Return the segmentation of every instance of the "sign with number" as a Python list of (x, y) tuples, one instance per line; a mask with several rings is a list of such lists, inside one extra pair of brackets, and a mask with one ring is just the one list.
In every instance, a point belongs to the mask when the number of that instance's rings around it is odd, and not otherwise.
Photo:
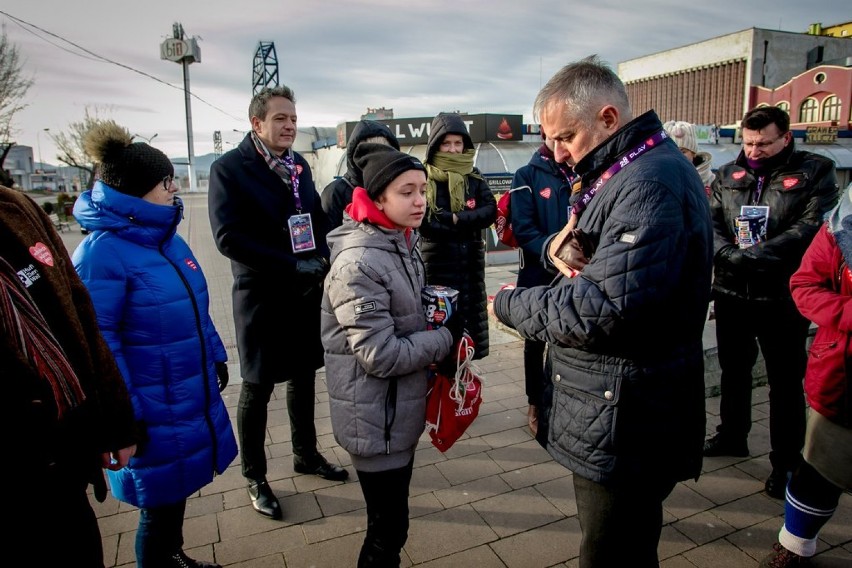
[(161, 59), (178, 62), (188, 54), (188, 47), (186, 41), (176, 38), (167, 38), (161, 45)]

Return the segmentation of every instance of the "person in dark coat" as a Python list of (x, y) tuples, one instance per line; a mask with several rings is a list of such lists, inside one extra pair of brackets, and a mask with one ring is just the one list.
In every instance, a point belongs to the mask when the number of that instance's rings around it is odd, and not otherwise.
[(426, 166), (428, 174), (426, 218), (420, 228), (421, 240), (420, 246), (426, 269), (427, 284), (448, 286), (459, 291), (458, 306), (465, 327), (475, 344), (474, 360), (488, 355), (488, 329), (487, 296), (485, 285), (485, 243), (481, 232), (493, 224), (497, 216), (496, 200), (488, 185), (474, 166), (475, 153), (472, 141), (462, 117), (454, 113), (441, 113), (433, 119), (427, 144)]
[(295, 470), (333, 480), (345, 480), (349, 472), (328, 462), (318, 451), (314, 418), (316, 370), (323, 366), (323, 351), (320, 333), (320, 305), (323, 279), (328, 270), (327, 217), (323, 212), (307, 161), (291, 149), (297, 132), (294, 93), (289, 87), (265, 88), (253, 97), (249, 109), (252, 130), (236, 148), (226, 153), (210, 167), (209, 213), (214, 239), (220, 252), (230, 259), (234, 277), (233, 305), (241, 372), (243, 380), (237, 414), (242, 470), (254, 508), (262, 515), (278, 519), (282, 516), (279, 504), (266, 478), (267, 470), (265, 447), (268, 404), (275, 384), (287, 381), (286, 394)]
[[(527, 287), (550, 284), (558, 273), (547, 268), (542, 261), (543, 247), (550, 237), (559, 232), (567, 223), (572, 195), (572, 184), (575, 177), (569, 165), (556, 162), (552, 151), (553, 141), (545, 141), (533, 154), (528, 164), (518, 169), (514, 174), (510, 204), (513, 230), (520, 249), (520, 261), (516, 286)], [(542, 444), (546, 444), (546, 416), (539, 417), (545, 407), (543, 397), (549, 389), (549, 380), (544, 375), (545, 342), (526, 339), (524, 343), (524, 358), (525, 390), (528, 400), (528, 422), (532, 433)]]
[[(714, 435), (705, 442), (704, 456), (749, 456), (748, 435), (751, 428), (752, 370), (757, 361), (758, 346), (765, 362), (769, 393), (770, 474), (765, 483), (765, 493), (777, 499), (784, 499), (788, 478), (800, 463), (806, 425), (805, 402), (802, 385), (807, 363), (806, 341), (810, 324), (801, 314), (792, 300), (789, 283), (820, 226), (823, 217), (838, 201), (838, 188), (835, 165), (831, 159), (809, 152), (796, 149), (787, 112), (777, 107), (758, 107), (748, 111), (741, 119), (743, 148), (735, 160), (720, 167), (713, 183), (710, 204), (714, 233), (715, 262), (713, 292), (721, 391), (720, 422)], [(764, 232), (756, 237), (738, 228), (738, 222), (748, 210), (762, 213)]]
[(4, 459), (22, 478), (17, 487), (8, 491), (3, 503), (11, 519), (4, 530), (4, 540), (19, 550), (26, 550), (30, 563), (42, 566), (70, 565), (91, 568), (103, 568), (103, 549), (98, 523), (86, 492), (92, 483), (96, 500), (105, 501), (106, 489), (102, 468), (123, 469), (134, 455), (139, 437), (131, 400), (115, 360), (98, 327), (95, 311), (85, 286), (78, 277), (65, 246), (45, 211), (20, 191), (0, 186), (0, 373), (4, 379), (3, 402)]
[(364, 142), (386, 144), (399, 151), (400, 145), (396, 138), (387, 126), (379, 122), (365, 119), (356, 124), (347, 142), (346, 151), (347, 170), (343, 176), (330, 182), (323, 190), (321, 194), (322, 207), (329, 219), (329, 230), (339, 227), (343, 222), (343, 216), (346, 206), (352, 202), (353, 188), (364, 185), (362, 170), (354, 159), (355, 152), (358, 146)]
[[(499, 320), (516, 329), (523, 338), (547, 342), (552, 366), (553, 402), (549, 417), (547, 449), (556, 461), (572, 470), (582, 536), (580, 547), (580, 567), (659, 565), (657, 551), (662, 525), (662, 503), (679, 481), (700, 476), (705, 419), (702, 335), (710, 296), (712, 261), (712, 231), (707, 200), (698, 174), (669, 139), (653, 110), (633, 118), (625, 88), (614, 72), (594, 57), (564, 66), (539, 92), (534, 109), (548, 138), (554, 141), (555, 160), (568, 163), (581, 178), (583, 197), (574, 204), (569, 222), (583, 235), (585, 261), (568, 266), (580, 272), (553, 285), (501, 290), (495, 297), (492, 309)], [(548, 245), (548, 263), (555, 251)]]

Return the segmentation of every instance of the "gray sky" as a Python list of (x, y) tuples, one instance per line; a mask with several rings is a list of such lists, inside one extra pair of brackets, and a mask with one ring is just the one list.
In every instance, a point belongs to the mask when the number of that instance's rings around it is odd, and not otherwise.
[[(220, 129), (226, 151), (242, 137), (233, 129), (248, 130), (247, 107), (252, 93), (252, 61), (259, 41), (273, 41), (277, 52), (280, 82), (295, 89), (300, 126), (334, 126), (341, 122), (358, 120), (368, 107), (393, 108), (396, 117), (431, 116), (440, 111), (521, 114), (531, 122), (531, 105), (541, 85), (563, 64), (596, 53), (615, 68), (618, 62), (754, 27), (804, 32), (810, 23), (836, 24), (852, 19), (849, 0), (777, 0), (773, 2), (653, 0), (598, 0), (594, 3), (565, 0), (313, 0), (171, 0), (4, 0), (0, 9), (27, 25), (0, 14), (0, 22), (23, 56), (26, 72), (36, 81), (27, 96), (28, 108), (17, 116), (17, 143), (33, 146), (36, 161), (40, 144), (43, 161), (56, 164), (56, 150), (44, 129), (63, 132), (69, 123), (81, 120), (87, 107), (147, 138), (173, 158), (187, 155), (186, 122), (181, 65), (159, 59), (159, 45), (171, 34), (173, 22), (181, 22), (187, 34), (200, 39), (201, 62), (190, 65), (190, 90), (208, 104), (193, 98), (191, 104), (196, 156), (213, 151), (213, 132)], [(173, 87), (85, 54), (55, 36), (68, 40), (96, 54), (158, 78)]]

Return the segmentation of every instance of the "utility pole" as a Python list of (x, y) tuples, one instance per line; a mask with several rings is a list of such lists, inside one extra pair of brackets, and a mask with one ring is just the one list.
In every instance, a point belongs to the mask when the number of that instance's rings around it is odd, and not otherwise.
[(197, 184), (196, 179), (194, 151), (190, 96), (189, 64), (202, 60), (196, 38), (187, 38), (181, 23), (174, 23), (173, 28), (173, 36), (167, 39), (160, 45), (161, 59), (180, 63), (183, 69), (184, 89), (187, 127), (188, 161), (190, 192), (196, 191)]

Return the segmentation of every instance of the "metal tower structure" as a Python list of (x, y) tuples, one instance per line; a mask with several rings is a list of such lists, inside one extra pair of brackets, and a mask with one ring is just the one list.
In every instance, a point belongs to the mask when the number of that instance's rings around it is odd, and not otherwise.
[(213, 132), (214, 155), (217, 160), (222, 154), (223, 152), (222, 144), (221, 131), (217, 130)]
[(259, 41), (254, 57), (253, 70), (253, 94), (257, 94), (261, 90), (266, 87), (274, 87), (279, 85), (278, 62), (274, 42), (268, 41)]

